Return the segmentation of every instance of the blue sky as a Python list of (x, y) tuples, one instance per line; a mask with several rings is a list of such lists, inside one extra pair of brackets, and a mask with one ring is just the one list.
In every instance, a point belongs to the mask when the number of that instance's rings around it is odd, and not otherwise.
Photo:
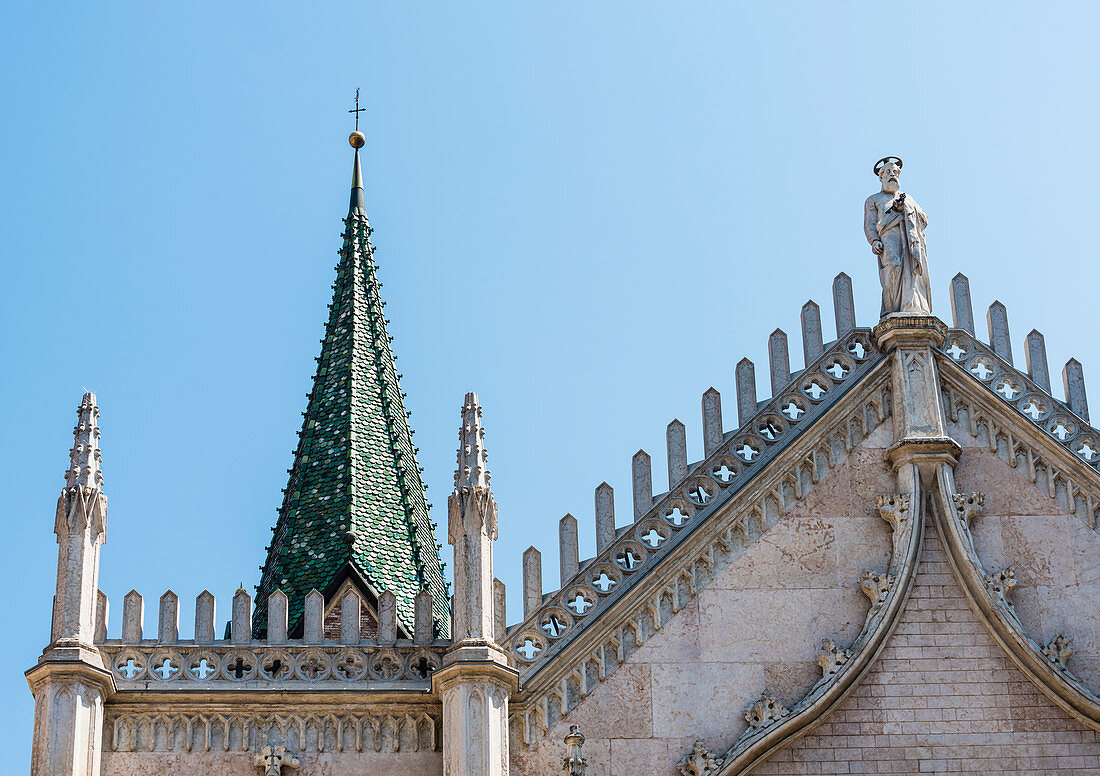
[(792, 367), (801, 366), (797, 314), (809, 297), (822, 304), (827, 340), (831, 335), (830, 279), (842, 270), (853, 277), (860, 325), (878, 318), (876, 265), (861, 232), (862, 201), (878, 187), (870, 166), (885, 153), (905, 158), (903, 185), (929, 213), (928, 242), (936, 311), (949, 320), (948, 282), (958, 270), (970, 275), (979, 322), (994, 298), (1008, 305), (1017, 364), (1023, 366), (1023, 338), (1034, 326), (1045, 332), (1054, 375), (1071, 354), (1084, 362), (1087, 384), (1100, 386), (1094, 302), (1096, 266), (1097, 9), (1091, 5), (905, 3), (811, 5), (712, 3), (291, 4), (197, 3), (19, 4), (8, 9), (0, 36), (0, 233), (7, 294), (0, 309), (5, 375), (0, 387), (5, 551), (0, 577), (3, 622), (0, 744), (18, 766), (29, 758), (32, 702), (22, 677), (47, 641), (56, 563), (53, 516), (82, 387), (99, 393), (109, 525), (100, 574), (117, 633), (122, 596), (133, 586), (147, 596), (147, 631), (153, 602), (168, 587), (183, 598), (182, 631), (191, 634), (194, 596), (209, 587), (224, 619), (234, 587), (255, 585), (291, 457), (326, 313), (350, 177), (349, 102), (362, 88), (366, 193), (400, 370), (438, 521), (451, 486), (460, 403), (467, 389), (480, 393), (500, 518), (496, 563), (518, 620), (520, 554), (532, 542), (543, 549), (546, 589), (557, 587), (556, 525), (566, 511), (579, 517), (584, 555), (592, 552), (593, 488), (605, 479), (617, 489), (620, 522), (629, 519), (629, 458), (640, 446), (653, 454), (656, 486), (664, 487), (664, 426), (675, 416), (687, 423), (692, 459), (701, 454), (700, 395), (712, 384), (725, 394), (727, 425), (734, 416), (733, 367), (744, 354), (764, 365), (767, 335), (777, 326), (792, 334)]

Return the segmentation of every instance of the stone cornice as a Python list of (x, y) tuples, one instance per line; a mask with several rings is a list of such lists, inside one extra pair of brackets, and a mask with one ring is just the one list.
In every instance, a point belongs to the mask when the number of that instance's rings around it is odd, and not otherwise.
[(42, 684), (51, 683), (78, 682), (96, 687), (102, 692), (105, 698), (111, 698), (116, 692), (112, 675), (103, 668), (78, 659), (69, 660), (54, 658), (46, 658), (24, 673), (32, 694), (36, 694)]

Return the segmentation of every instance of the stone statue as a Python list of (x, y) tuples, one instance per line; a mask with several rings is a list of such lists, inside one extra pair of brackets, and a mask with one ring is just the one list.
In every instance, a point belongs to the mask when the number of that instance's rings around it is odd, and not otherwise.
[(880, 159), (873, 168), (881, 183), (881, 191), (868, 197), (865, 203), (864, 226), (866, 237), (873, 251), (879, 258), (879, 274), (882, 287), (882, 319), (891, 314), (931, 315), (931, 295), (924, 230), (927, 224), (927, 215), (914, 200), (899, 190), (900, 173), (903, 163), (901, 159), (893, 156)]

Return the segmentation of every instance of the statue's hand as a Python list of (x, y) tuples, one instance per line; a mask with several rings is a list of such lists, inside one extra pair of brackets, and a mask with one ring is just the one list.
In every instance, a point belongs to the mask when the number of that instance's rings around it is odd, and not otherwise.
[(884, 248), (883, 244), (881, 240), (874, 240), (871, 245), (872, 250), (874, 254), (878, 255), (882, 255)]

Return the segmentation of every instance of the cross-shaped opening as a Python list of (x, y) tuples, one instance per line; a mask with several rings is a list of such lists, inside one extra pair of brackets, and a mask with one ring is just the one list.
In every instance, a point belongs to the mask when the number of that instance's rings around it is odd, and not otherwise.
[(567, 606), (578, 614), (583, 614), (595, 604), (588, 600), (582, 593), (578, 592), (571, 600), (567, 601)]
[(679, 506), (675, 506), (667, 512), (665, 516), (668, 521), (678, 527), (688, 520), (689, 516), (682, 511)]
[(1021, 410), (1034, 420), (1037, 420), (1043, 416), (1046, 411), (1046, 407), (1038, 402), (1034, 399), (1030, 399)]
[(1050, 431), (1051, 434), (1057, 437), (1060, 441), (1064, 441), (1071, 435), (1072, 431), (1062, 420), (1056, 420)]
[(801, 415), (805, 414), (805, 410), (794, 401), (790, 400), (786, 405), (781, 408), (782, 413), (792, 420), (798, 420)]
[(142, 666), (136, 663), (133, 658), (129, 658), (125, 664), (119, 666), (118, 670), (126, 679), (132, 679), (142, 670)]
[(726, 464), (724, 463), (714, 468), (712, 471), (713, 476), (722, 482), (727, 483), (733, 480), (737, 473)]
[(780, 427), (771, 420), (766, 420), (758, 427), (758, 432), (763, 436), (770, 441), (775, 439), (780, 435), (781, 431)]
[(603, 593), (607, 593), (618, 584), (616, 580), (608, 576), (606, 572), (601, 572), (599, 576), (592, 579), (592, 584), (598, 588)]
[(865, 347), (862, 342), (856, 340), (848, 345), (848, 351), (854, 355), (857, 359), (861, 360), (865, 357), (867, 352)]
[(1007, 400), (1012, 400), (1020, 393), (1019, 389), (1006, 377), (1000, 384), (996, 390), (1000, 394)]
[(827, 391), (826, 387), (822, 385), (819, 381), (813, 380), (802, 389), (812, 400), (817, 401), (821, 399)]
[(838, 361), (834, 361), (826, 370), (834, 379), (841, 380), (851, 371)]
[(527, 660), (531, 660), (542, 651), (542, 648), (533, 642), (531, 638), (528, 637), (520, 646), (516, 647), (516, 651), (520, 653)]
[(153, 666), (152, 670), (163, 680), (166, 680), (170, 678), (178, 671), (178, 667), (173, 665), (170, 658), (164, 658), (162, 662), (158, 665)]
[(215, 673), (215, 669), (206, 658), (201, 658), (196, 662), (191, 664), (190, 669), (191, 673), (201, 680), (206, 680), (211, 674)]
[(747, 443), (745, 443), (735, 451), (737, 455), (746, 461), (751, 461), (760, 455), (759, 451), (751, 446)]
[(238, 657), (236, 661), (228, 666), (228, 669), (236, 680), (243, 679), (246, 674), (251, 670), (251, 665), (245, 662), (242, 657)]
[(430, 661), (425, 657), (421, 657), (417, 662), (412, 665), (410, 669), (413, 674), (422, 679), (426, 679), (432, 671), (432, 667)]
[(1100, 454), (1100, 451), (1091, 446), (1089, 442), (1083, 442), (1078, 448), (1077, 452), (1084, 460), (1091, 462)]
[(967, 354), (966, 350), (962, 348), (957, 340), (953, 340), (950, 348), (945, 351), (951, 358), (957, 361), (961, 360)]
[(657, 531), (656, 528), (651, 528), (648, 532), (640, 537), (644, 542), (654, 548), (658, 547), (662, 544), (666, 537)]
[(641, 560), (632, 550), (627, 549), (618, 554), (615, 560), (620, 567), (628, 570), (632, 570), (640, 564)]
[(565, 623), (555, 615), (550, 615), (541, 624), (542, 629), (551, 637), (558, 637), (565, 629)]
[(984, 361), (978, 360), (970, 370), (976, 376), (983, 381), (986, 381), (991, 378), (994, 372)]
[(707, 491), (705, 487), (701, 484), (696, 484), (688, 492), (689, 497), (695, 502), (700, 505), (704, 505), (708, 503), (711, 498), (711, 493)]

